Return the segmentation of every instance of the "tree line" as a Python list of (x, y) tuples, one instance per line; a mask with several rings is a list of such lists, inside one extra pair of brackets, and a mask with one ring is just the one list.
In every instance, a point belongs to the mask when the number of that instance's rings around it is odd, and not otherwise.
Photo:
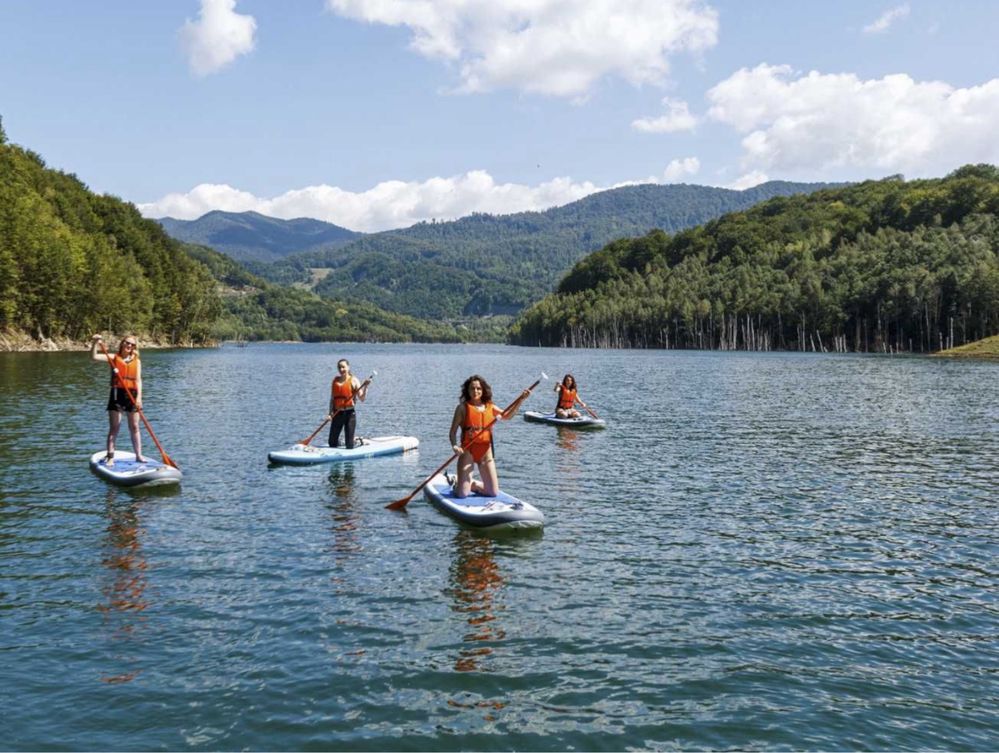
[(943, 179), (908, 181), (897, 177), (804, 195), (775, 198), (746, 211), (734, 213), (672, 237), (659, 230), (638, 238), (615, 241), (580, 261), (561, 281), (556, 291), (530, 308), (510, 327), (510, 343), (546, 346), (888, 352), (928, 352), (958, 345), (999, 332), (999, 169), (990, 165), (968, 165)]

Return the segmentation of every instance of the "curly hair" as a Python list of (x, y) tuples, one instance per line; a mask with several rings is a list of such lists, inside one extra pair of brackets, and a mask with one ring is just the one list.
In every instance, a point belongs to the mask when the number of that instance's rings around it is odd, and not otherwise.
[(481, 399), (484, 403), (488, 403), (492, 401), (492, 393), (490, 385), (480, 376), (476, 374), (466, 379), (462, 385), (461, 392), (461, 398), (466, 401), (471, 400), (470, 386), (473, 381), (478, 381), (482, 389), (482, 394)]

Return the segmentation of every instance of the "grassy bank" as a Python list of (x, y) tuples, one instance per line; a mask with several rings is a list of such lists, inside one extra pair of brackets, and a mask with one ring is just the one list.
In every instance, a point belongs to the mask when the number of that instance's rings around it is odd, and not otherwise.
[(961, 346), (941, 351), (934, 354), (936, 356), (956, 358), (977, 358), (984, 359), (999, 360), (999, 334), (991, 337), (986, 338)]

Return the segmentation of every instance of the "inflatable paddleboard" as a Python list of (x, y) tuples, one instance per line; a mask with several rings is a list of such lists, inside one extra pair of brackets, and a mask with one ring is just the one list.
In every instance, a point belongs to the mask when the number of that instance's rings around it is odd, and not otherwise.
[(363, 443), (349, 450), (344, 447), (337, 448), (297, 444), (286, 450), (269, 452), (268, 457), (271, 462), (296, 465), (309, 465), (345, 461), (400, 453), (417, 448), (420, 442), (416, 437), (406, 436), (384, 436), (384, 437), (363, 438)]
[(565, 418), (557, 417), (555, 413), (543, 413), (536, 411), (525, 411), (524, 416), (525, 420), (533, 422), (545, 423), (558, 426), (578, 428), (605, 428), (606, 423), (603, 419), (599, 419), (584, 415), (577, 418)]
[(102, 450), (93, 454), (90, 459), (90, 468), (95, 474), (109, 482), (123, 486), (157, 486), (180, 483), (183, 474), (179, 469), (166, 465), (147, 456), (146, 461), (141, 463), (136, 462), (136, 456), (132, 452), (116, 451), (113, 464), (110, 468), (105, 462), (106, 452)]
[(531, 504), (520, 500), (502, 491), (495, 497), (486, 497), (473, 494), (461, 499), (454, 497), (451, 484), (443, 474), (437, 474), (424, 488), (424, 495), (439, 510), (462, 523), (478, 528), (499, 529), (537, 529), (544, 525), (544, 514)]

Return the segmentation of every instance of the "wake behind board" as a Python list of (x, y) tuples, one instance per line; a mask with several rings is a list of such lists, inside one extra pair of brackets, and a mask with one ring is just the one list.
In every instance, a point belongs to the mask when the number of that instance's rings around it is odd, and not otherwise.
[(385, 436), (362, 439), (364, 443), (349, 450), (344, 447), (316, 447), (309, 445), (297, 444), (286, 450), (269, 452), (268, 458), (271, 462), (296, 465), (310, 465), (345, 461), (400, 453), (417, 448), (420, 442), (416, 437), (406, 436)]
[(606, 427), (606, 422), (602, 419), (593, 418), (588, 416), (581, 416), (577, 418), (562, 418), (555, 415), (555, 413), (543, 413), (536, 411), (527, 411), (523, 414), (526, 421), (535, 422), (565, 427), (594, 429)]
[(520, 500), (502, 491), (495, 497), (480, 496), (473, 494), (465, 498), (454, 498), (452, 487), (444, 475), (438, 474), (431, 479), (424, 488), (425, 497), (439, 510), (462, 523), (478, 528), (494, 530), (501, 529), (538, 529), (544, 525), (544, 514), (531, 504)]
[(180, 483), (183, 473), (178, 469), (147, 457), (144, 463), (136, 462), (136, 456), (130, 452), (116, 451), (113, 464), (108, 466), (105, 459), (106, 451), (98, 451), (90, 457), (89, 466), (94, 473), (105, 480), (121, 486), (159, 486)]

